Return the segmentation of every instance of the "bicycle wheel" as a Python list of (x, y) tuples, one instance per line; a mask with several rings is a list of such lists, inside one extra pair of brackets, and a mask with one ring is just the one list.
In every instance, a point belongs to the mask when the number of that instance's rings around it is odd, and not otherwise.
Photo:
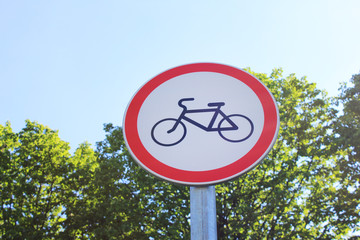
[(171, 146), (175, 145), (179, 143), (185, 138), (186, 134), (186, 128), (184, 124), (185, 123), (180, 122), (175, 130), (171, 132), (169, 132), (174, 126), (178, 120), (176, 119), (171, 118), (168, 118), (161, 120), (154, 125), (151, 131), (151, 136), (153, 140), (153, 141), (162, 146)]
[[(247, 117), (243, 115), (237, 114), (233, 114), (228, 116), (227, 117), (227, 118), (223, 118), (219, 123), (218, 127), (219, 129), (218, 134), (225, 140), (231, 142), (241, 142), (247, 140), (252, 134), (254, 130), (254, 125), (252, 121)], [(227, 119), (228, 118), (232, 120), (231, 121), (235, 123), (238, 128), (237, 130), (220, 130), (226, 128), (226, 125), (229, 124)]]

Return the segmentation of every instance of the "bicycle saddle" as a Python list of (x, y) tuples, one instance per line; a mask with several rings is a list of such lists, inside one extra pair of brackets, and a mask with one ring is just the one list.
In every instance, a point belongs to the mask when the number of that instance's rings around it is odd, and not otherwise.
[(208, 103), (209, 108), (210, 107), (217, 106), (223, 106), (226, 104), (223, 102), (215, 102), (211, 103)]

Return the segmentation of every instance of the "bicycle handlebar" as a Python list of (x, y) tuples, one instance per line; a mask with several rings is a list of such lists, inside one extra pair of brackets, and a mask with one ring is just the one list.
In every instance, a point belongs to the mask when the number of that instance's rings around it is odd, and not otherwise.
[(181, 102), (188, 101), (192, 101), (195, 99), (193, 98), (182, 98), (184, 99), (180, 99), (178, 102), (178, 105), (183, 108), (186, 109), (186, 106), (182, 104), (184, 103)]

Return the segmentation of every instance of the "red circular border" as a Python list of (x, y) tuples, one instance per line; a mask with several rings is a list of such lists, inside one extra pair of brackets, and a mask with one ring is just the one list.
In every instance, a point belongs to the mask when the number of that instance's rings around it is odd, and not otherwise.
[[(127, 144), (134, 157), (146, 168), (151, 171), (156, 175), (165, 179), (179, 183), (188, 184), (206, 184), (220, 182), (239, 175), (249, 170), (260, 162), (261, 159), (265, 157), (264, 154), (268, 152), (272, 146), (277, 135), (279, 122), (278, 110), (271, 94), (261, 82), (251, 75), (239, 69), (225, 65), (213, 63), (195, 63), (176, 67), (166, 71), (158, 75), (145, 84), (135, 95), (131, 101), (126, 111), (124, 121), (124, 133)], [(138, 134), (137, 121), (138, 116), (141, 106), (152, 91), (165, 82), (177, 76), (194, 72), (214, 72), (224, 74), (235, 78), (244, 83), (253, 90), (261, 102), (264, 112), (264, 127), (259, 139), (252, 149), (246, 155), (234, 162), (226, 166), (212, 170), (202, 171), (191, 171), (174, 168), (162, 163), (152, 156), (146, 149), (142, 143)]]

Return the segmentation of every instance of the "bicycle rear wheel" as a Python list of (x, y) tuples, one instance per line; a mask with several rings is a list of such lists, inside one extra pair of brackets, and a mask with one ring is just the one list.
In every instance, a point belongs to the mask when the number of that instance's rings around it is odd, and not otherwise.
[(153, 141), (162, 146), (171, 146), (175, 145), (179, 143), (185, 138), (186, 134), (186, 128), (184, 124), (185, 123), (179, 122), (179, 123), (174, 131), (170, 132), (170, 131), (174, 126), (177, 122), (179, 120), (172, 118), (167, 118), (161, 120), (154, 125), (151, 131), (151, 136), (153, 140)]
[[(253, 133), (254, 129), (254, 125), (252, 121), (247, 117), (243, 115), (237, 114), (233, 114), (228, 116), (220, 121), (218, 126), (219, 130), (218, 132), (221, 137), (225, 140), (231, 142), (241, 142), (247, 140)], [(222, 129), (226, 129), (226, 124), (229, 124), (227, 119), (228, 117), (233, 123), (235, 123), (238, 128), (237, 130), (220, 130)]]

